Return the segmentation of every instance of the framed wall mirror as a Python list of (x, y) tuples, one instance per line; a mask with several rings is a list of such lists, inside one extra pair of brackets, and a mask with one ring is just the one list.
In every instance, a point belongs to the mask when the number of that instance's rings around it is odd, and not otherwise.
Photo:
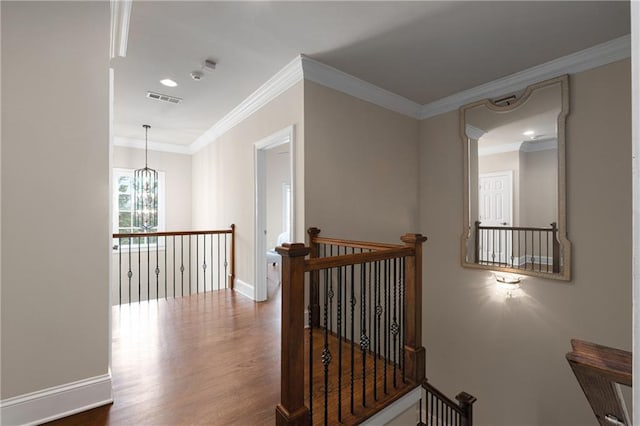
[(462, 265), (466, 267), (563, 280), (571, 280), (571, 244), (567, 238), (565, 160), (565, 124), (569, 109), (569, 94), (568, 75), (528, 86), (522, 93), (513, 94), (496, 99), (478, 101), (460, 108), (460, 133), (464, 148), (464, 212), (461, 251)]

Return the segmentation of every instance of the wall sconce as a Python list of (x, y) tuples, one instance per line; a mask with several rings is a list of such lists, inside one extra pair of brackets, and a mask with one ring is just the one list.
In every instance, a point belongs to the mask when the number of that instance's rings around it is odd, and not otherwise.
[(494, 272), (494, 276), (499, 289), (503, 291), (506, 298), (510, 299), (517, 296), (520, 285), (521, 277), (517, 275), (510, 274), (499, 272)]

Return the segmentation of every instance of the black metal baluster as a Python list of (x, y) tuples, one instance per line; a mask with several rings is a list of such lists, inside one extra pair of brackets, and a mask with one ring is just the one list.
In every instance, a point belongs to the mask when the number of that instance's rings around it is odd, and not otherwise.
[(373, 367), (374, 371), (373, 376), (374, 380), (373, 385), (373, 393), (374, 401), (378, 401), (377, 392), (377, 363), (379, 351), (379, 325), (381, 309), (379, 305), (379, 291), (378, 291), (380, 276), (380, 262), (375, 262), (374, 267), (373, 298), (372, 303), (374, 306), (375, 317), (373, 321)]
[[(210, 237), (210, 283), (211, 291), (213, 291), (214, 277), (213, 272), (214, 274), (214, 266), (213, 257), (214, 247), (213, 242), (214, 238), (214, 234), (211, 234)], [(226, 233), (225, 235), (225, 244), (226, 242)], [(226, 248), (226, 243), (225, 246)], [(226, 273), (225, 276), (226, 278)]]
[(391, 331), (393, 336), (393, 384), (394, 388), (397, 388), (397, 367), (398, 363), (397, 352), (397, 346), (399, 327), (397, 320), (397, 285), (398, 277), (397, 262), (397, 258), (393, 258), (393, 300), (392, 304), (393, 310), (393, 318), (391, 327)]
[(492, 238), (492, 257), (491, 262), (492, 260), (492, 265), (495, 265), (495, 229), (493, 229), (491, 230)]
[(385, 394), (388, 394), (387, 387), (387, 373), (389, 354), (388, 355), (389, 333), (389, 329), (390, 325), (389, 318), (389, 289), (390, 269), (390, 265), (389, 260), (385, 260), (385, 269), (384, 292), (384, 354), (383, 358), (384, 360), (384, 370), (383, 389)]
[[(227, 272), (227, 268), (228, 264), (227, 259), (227, 235), (225, 232), (224, 237), (224, 288), (228, 287), (227, 286), (227, 276), (228, 278)], [(219, 235), (218, 238), (219, 240)]]
[(354, 265), (349, 265), (351, 278), (350, 283), (350, 304), (351, 338), (351, 357), (350, 380), (350, 410), (351, 414), (354, 414), (354, 342), (355, 338), (354, 333), (355, 333), (354, 326), (354, 310), (356, 302), (354, 295)]
[(175, 239), (175, 235), (173, 235), (172, 238), (173, 245), (172, 256), (172, 263), (173, 283), (173, 289), (172, 293), (174, 298), (176, 297), (175, 285), (176, 283), (176, 262), (175, 255), (176, 257)]
[[(207, 270), (206, 255), (206, 234), (203, 234), (203, 266), (202, 264), (203, 270), (203, 292), (206, 293), (206, 274)], [(211, 238), (213, 238), (213, 235), (211, 235)]]
[(167, 277), (168, 273), (167, 264), (167, 254), (168, 248), (167, 237), (165, 234), (164, 239), (165, 243), (164, 244), (164, 279), (165, 295), (165, 299), (167, 299)]
[(189, 234), (188, 237), (188, 245), (189, 243), (188, 250), (188, 277), (189, 293), (189, 297), (192, 293), (192, 268), (191, 249), (191, 245), (192, 247), (191, 240), (191, 234)]
[[(338, 422), (342, 422), (342, 406), (341, 402), (342, 398), (342, 330), (342, 317), (341, 313), (342, 297), (343, 277), (343, 268), (339, 267), (337, 270), (337, 280), (338, 278), (337, 287), (337, 326), (338, 348), (338, 393), (337, 397), (338, 403)], [(338, 248), (338, 257), (339, 255), (339, 246)]]
[(331, 355), (328, 344), (328, 307), (329, 275), (331, 271), (330, 269), (326, 269), (321, 272), (324, 272), (324, 293), (323, 314), (324, 336), (324, 345), (322, 353), (322, 361), (324, 368), (324, 422), (325, 426), (328, 424), (328, 397), (329, 389), (328, 382), (329, 384), (328, 373), (329, 365), (331, 361)]
[(534, 232), (535, 231), (531, 230), (531, 254), (532, 270), (535, 270), (535, 239)]
[(149, 237), (146, 237), (147, 253), (147, 299), (149, 302), (151, 298), (150, 295), (150, 242)]
[(131, 280), (133, 275), (131, 267), (131, 244), (132, 240), (130, 236), (128, 239), (128, 270), (127, 274), (128, 278), (128, 302), (130, 305), (131, 301)]
[(542, 247), (541, 242), (541, 233), (542, 232), (538, 231), (538, 238), (539, 242), (538, 253), (539, 251), (538, 260), (539, 264), (538, 269), (540, 273), (541, 271), (542, 266), (541, 261), (541, 257), (542, 252), (541, 247)]
[(138, 289), (139, 297), (138, 301), (140, 304), (141, 298), (141, 239), (142, 238), (138, 237)]
[(220, 290), (220, 274), (221, 270), (220, 265), (220, 236), (221, 235), (217, 234), (217, 253), (218, 277), (217, 289)]
[(155, 271), (156, 279), (156, 299), (159, 299), (159, 275), (160, 271), (159, 266), (159, 240), (160, 236), (156, 237), (156, 267), (154, 273)]
[(429, 417), (430, 421), (430, 426), (433, 426), (434, 416), (434, 396), (432, 392), (429, 392), (430, 400), (430, 407), (428, 407), (427, 412), (427, 416)]
[(309, 424), (312, 425), (313, 423), (313, 338), (312, 307), (312, 303), (308, 304), (309, 343), (308, 347), (309, 351), (309, 367), (308, 371), (309, 393)]
[(119, 261), (119, 265), (118, 269), (119, 273), (119, 305), (123, 304), (122, 303), (122, 273), (121, 271), (122, 267), (122, 263), (121, 242), (121, 238), (118, 238), (118, 243)]
[(406, 324), (405, 293), (405, 258), (403, 257), (400, 261), (400, 299), (401, 321), (400, 331), (401, 335), (400, 344), (400, 357), (402, 368), (402, 379), (403, 383), (406, 383), (406, 375), (405, 352), (405, 344), (406, 334), (405, 330)]
[(361, 328), (360, 345), (362, 360), (362, 406), (366, 408), (366, 361), (369, 344), (369, 339), (367, 335), (366, 300), (367, 291), (366, 286), (366, 278), (367, 274), (366, 269), (366, 264), (362, 264), (360, 269), (361, 275), (360, 285), (361, 305)]
[(184, 294), (184, 251), (183, 247), (184, 243), (183, 235), (180, 236), (181, 240), (181, 265), (180, 269), (181, 273), (181, 295), (183, 298)]
[(546, 271), (548, 274), (549, 270), (549, 231), (546, 231), (546, 253)]
[[(328, 298), (329, 308), (329, 320), (328, 325), (329, 329), (333, 331), (333, 320), (332, 322), (333, 314), (333, 300), (334, 294), (333, 285), (333, 281), (334, 280), (330, 279), (329, 286)], [(333, 245), (331, 245), (330, 252), (330, 256), (333, 256)]]
[(196, 292), (198, 295), (199, 291), (199, 267), (197, 266), (199, 261), (199, 235), (197, 234), (195, 235), (196, 239), (196, 248), (195, 263), (196, 281)]

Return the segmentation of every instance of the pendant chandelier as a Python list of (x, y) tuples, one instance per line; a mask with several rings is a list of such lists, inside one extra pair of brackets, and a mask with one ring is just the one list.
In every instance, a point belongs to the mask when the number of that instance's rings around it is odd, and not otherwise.
[(142, 232), (153, 232), (157, 230), (158, 222), (158, 172), (148, 167), (147, 161), (148, 157), (148, 151), (147, 147), (148, 141), (148, 131), (151, 126), (146, 124), (142, 126), (145, 130), (145, 168), (134, 170), (134, 227), (136, 227)]

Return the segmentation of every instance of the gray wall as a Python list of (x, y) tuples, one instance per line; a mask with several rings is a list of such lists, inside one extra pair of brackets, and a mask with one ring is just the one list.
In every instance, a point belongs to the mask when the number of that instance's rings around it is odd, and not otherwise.
[(568, 235), (573, 244), (573, 280), (569, 283), (533, 278), (524, 279), (519, 297), (507, 299), (498, 290), (489, 272), (468, 270), (460, 267), (459, 248), (462, 225), (462, 144), (458, 137), (458, 115), (455, 111), (421, 121), (420, 131), (420, 228), (429, 238), (424, 251), (423, 338), (427, 351), (427, 377), (449, 395), (464, 390), (478, 397), (475, 420), (477, 425), (596, 425), (596, 420), (564, 357), (569, 350), (571, 338), (580, 338), (627, 350), (631, 349), (631, 173), (630, 60), (625, 60), (571, 76), (571, 112), (567, 121)]
[(1, 399), (108, 373), (109, 347), (108, 269), (110, 248), (109, 198), (109, 2), (6, 2), (1, 3), (2, 77), (2, 230)]

